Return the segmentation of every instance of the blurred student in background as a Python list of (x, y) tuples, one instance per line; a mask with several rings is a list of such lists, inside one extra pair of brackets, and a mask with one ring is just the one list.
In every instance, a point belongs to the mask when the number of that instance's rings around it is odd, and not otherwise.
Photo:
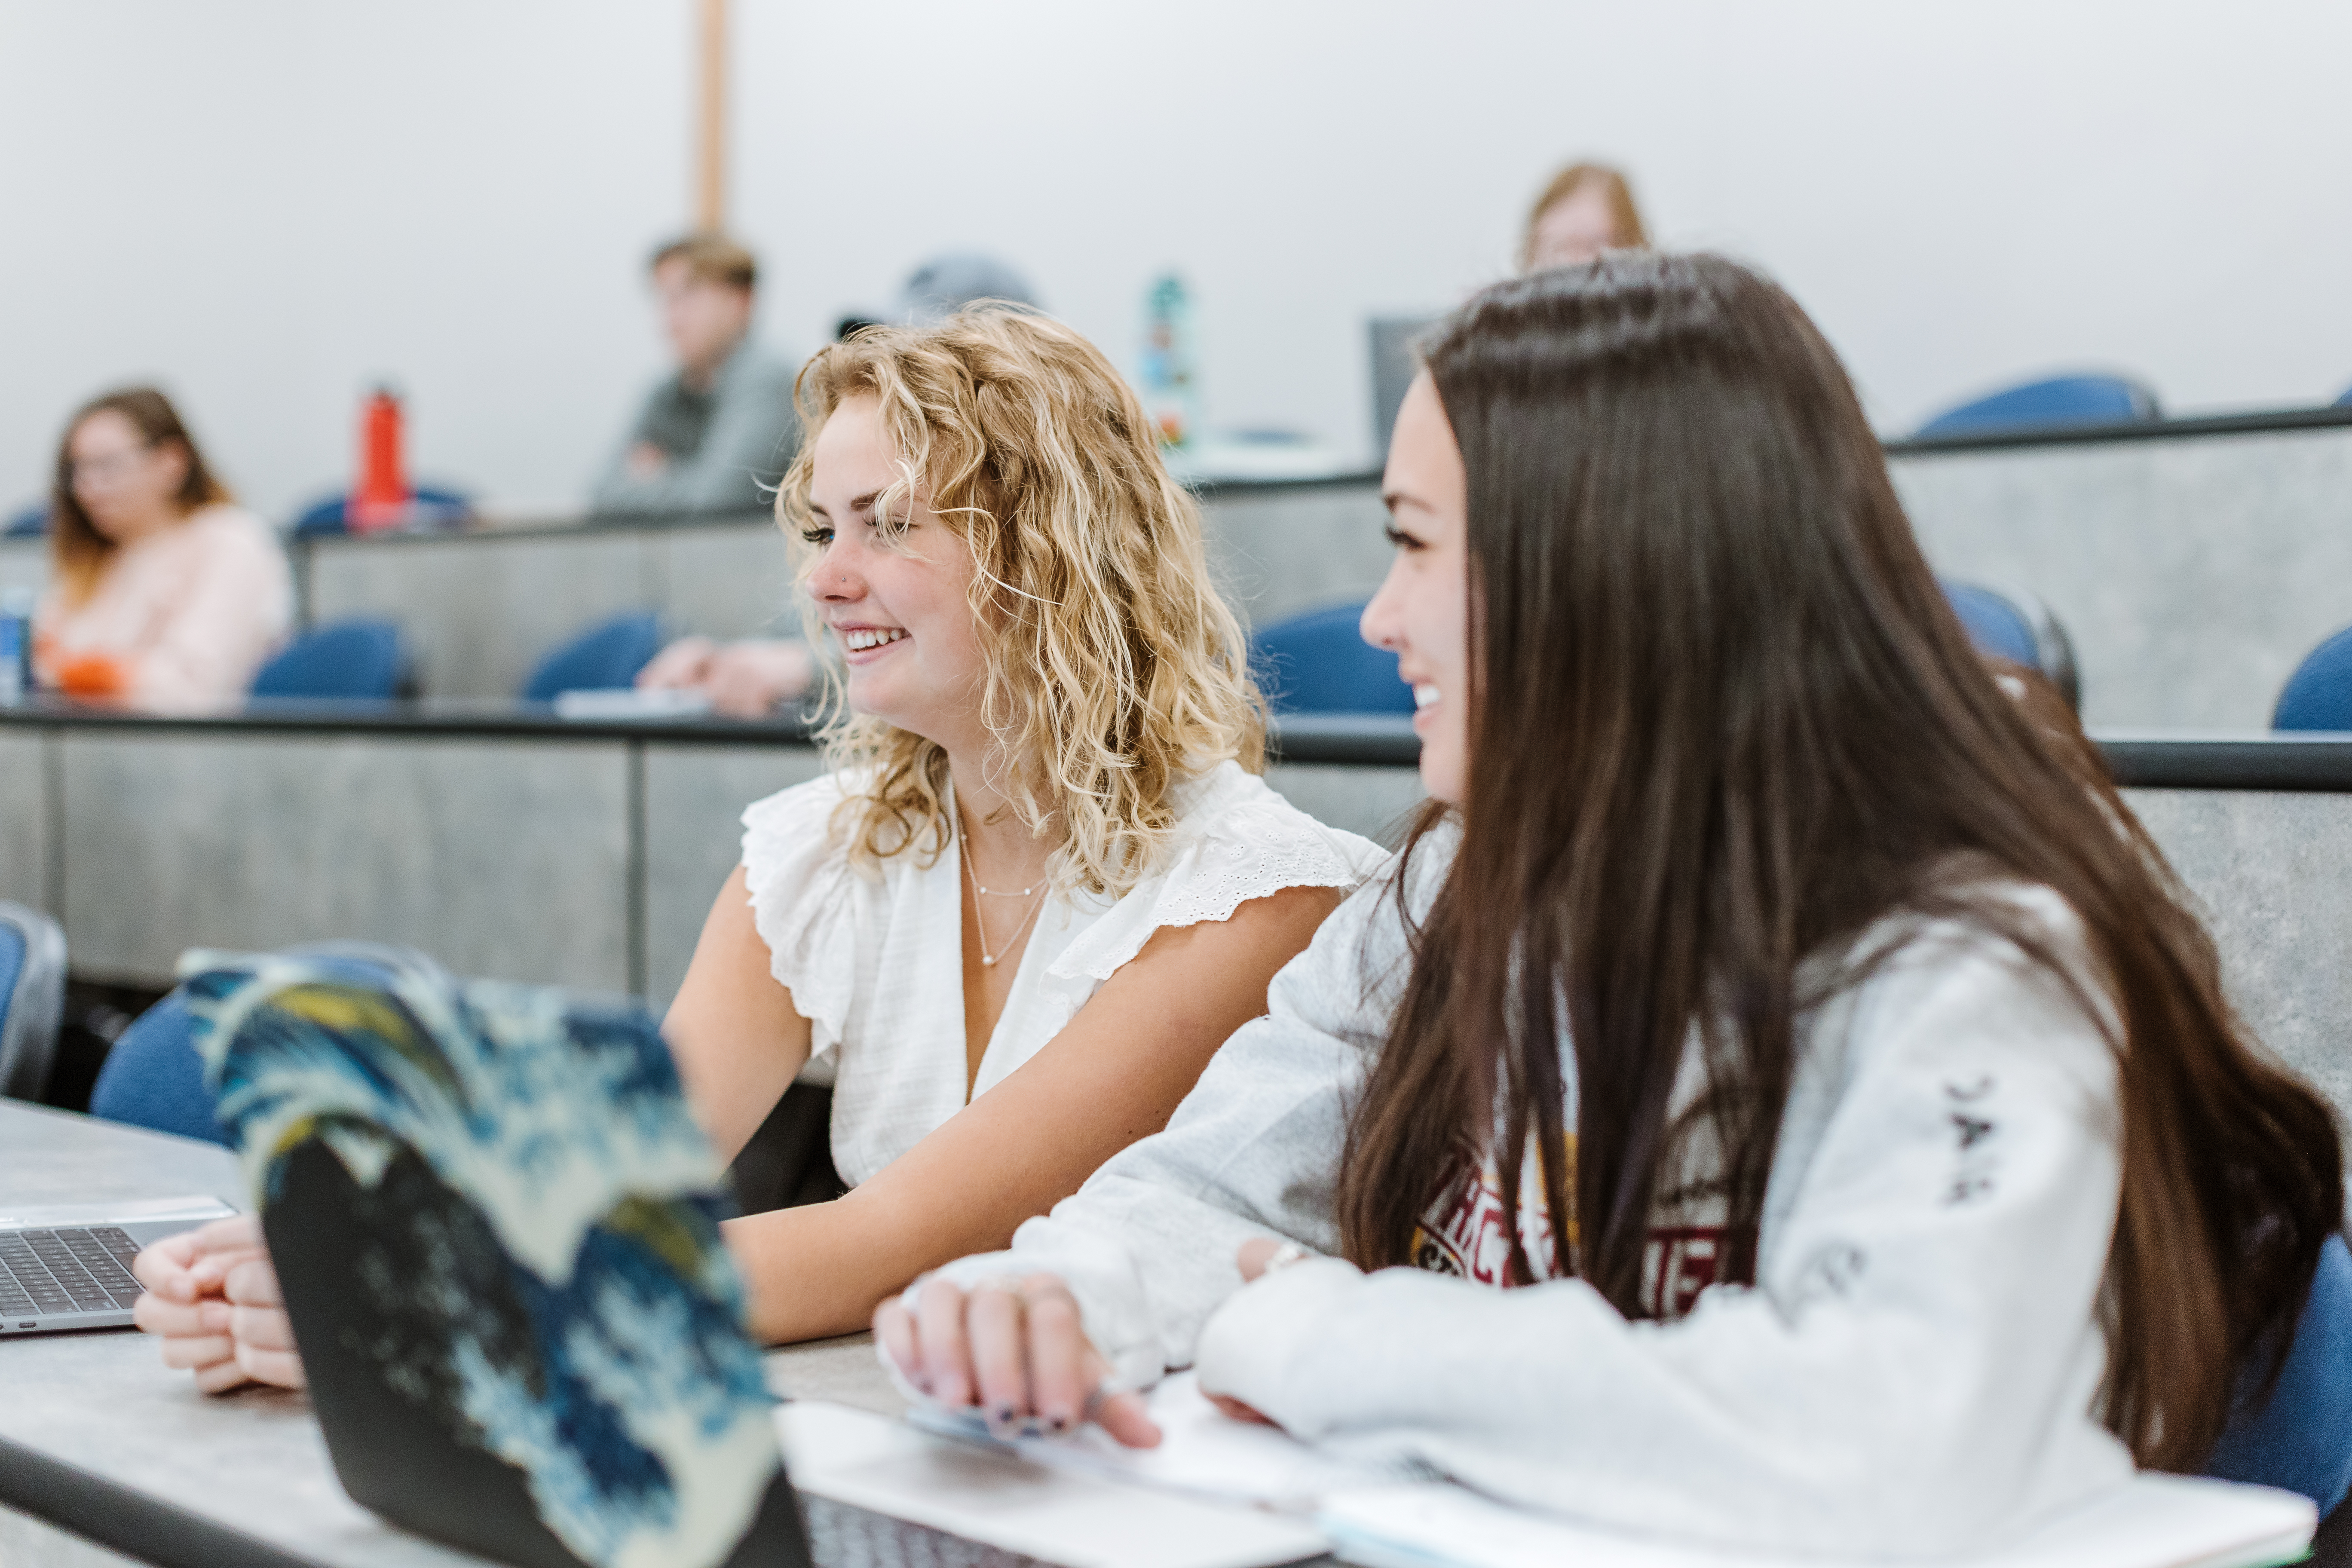
[(762, 503), (761, 482), (772, 483), (789, 465), (799, 442), (792, 403), (793, 367), (760, 346), (751, 336), (756, 293), (756, 261), (745, 247), (719, 235), (698, 235), (664, 246), (649, 267), (665, 332), (677, 356), (677, 371), (653, 388), (620, 450), (593, 489), (593, 510), (604, 513), (753, 509)]
[(231, 501), (165, 395), (151, 387), (119, 390), (91, 401), (72, 416), (58, 456), (51, 504), (53, 582), (36, 616), (35, 665), (39, 682), (74, 697), (116, 700), (155, 711), (189, 711), (231, 706), (243, 697), (266, 657), (285, 638), (292, 623), (292, 581), (283, 552), (269, 527)]
[(1528, 213), (1517, 261), (1523, 273), (1591, 261), (1605, 249), (1647, 248), (1650, 242), (1625, 176), (1615, 169), (1596, 163), (1576, 163), (1558, 172), (1546, 185)]
[[(635, 679), (639, 689), (702, 689), (708, 696), (715, 714), (755, 721), (803, 698), (815, 682), (816, 664), (806, 644), (793, 638), (750, 638), (723, 643), (704, 636), (688, 636), (671, 642)], [(908, 278), (887, 319), (855, 313), (842, 319), (838, 336), (845, 340), (866, 328), (884, 325), (925, 326), (938, 323), (981, 301), (998, 301), (1037, 309), (1037, 292), (1017, 268), (998, 258), (979, 253), (944, 253), (921, 263)]]

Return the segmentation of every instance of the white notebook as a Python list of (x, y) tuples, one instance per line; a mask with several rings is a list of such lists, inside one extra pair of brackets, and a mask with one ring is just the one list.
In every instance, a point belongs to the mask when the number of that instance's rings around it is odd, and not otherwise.
[[(1450, 1483), (1416, 1481), (1328, 1457), (1269, 1427), (1232, 1421), (1216, 1412), (1185, 1373), (1164, 1380), (1150, 1395), (1150, 1415), (1164, 1435), (1155, 1449), (1126, 1449), (1092, 1426), (1071, 1437), (992, 1442), (976, 1415), (915, 1404), (910, 1419), (929, 1432), (1026, 1458), (1045, 1468), (1286, 1514), (1322, 1533), (1336, 1556), (1371, 1568), (1795, 1568), (1817, 1561), (1643, 1537), (1500, 1502)], [(2316, 1527), (2316, 1508), (2297, 1493), (2150, 1472), (1995, 1552), (1940, 1560), (1945, 1568), (2270, 1568), (2302, 1557)], [(1867, 1563), (1841, 1559), (1837, 1568), (1872, 1568)]]
[(805, 1400), (779, 1406), (776, 1418), (792, 1483), (802, 1491), (1071, 1568), (1268, 1568), (1321, 1555), (1328, 1546), (1324, 1535), (1304, 1518), (1155, 1489), (1143, 1483), (1034, 1463), (997, 1445), (937, 1436), (869, 1411)]

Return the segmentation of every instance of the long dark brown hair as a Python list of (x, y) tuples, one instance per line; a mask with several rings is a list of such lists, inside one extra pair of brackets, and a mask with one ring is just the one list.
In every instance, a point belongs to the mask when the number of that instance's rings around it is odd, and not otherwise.
[[(1572, 1173), (1538, 1160), (1556, 1255), (1629, 1316), (1638, 1316), (1644, 1236), (1674, 1142), (1669, 1094), (1696, 1037), (1708, 1088), (1695, 1114), (1721, 1149), (1733, 1234), (1754, 1233), (1806, 1011), (1824, 996), (1799, 981), (1801, 960), (1854, 952), (1883, 917), (1964, 917), (2012, 940), (2099, 1018), (2113, 998), (2124, 1181), (2102, 1305), (2111, 1351), (2105, 1415), (2145, 1466), (2200, 1468), (2228, 1416), (2235, 1370), (2259, 1355), (2273, 1376), (2326, 1235), (2342, 1222), (2341, 1150), (2327, 1103), (2255, 1047), (2222, 997), (2216, 952), (2175, 877), (2058, 702), (2014, 701), (1971, 647), (1915, 542), (1873, 435), (1836, 356), (1791, 299), (1762, 277), (1721, 258), (1616, 253), (1487, 289), (1444, 326), (1426, 359), (1467, 467), (1471, 665), (1468, 781), (1453, 868), (1415, 933), (1413, 967), (1387, 1045), (1353, 1113), (1336, 1203), (1347, 1254), (1365, 1268), (1406, 1263), (1416, 1225), (1493, 1152), (1518, 1279), (1532, 1271), (1517, 1235), (1525, 1151), (1563, 1147), (1562, 1036), (1572, 1043), (1578, 1113)], [(2102, 996), (2094, 1000), (2017, 908), (1953, 873), (1965, 865), (2056, 890), (2081, 920)]]
[(68, 604), (82, 603), (94, 589), (117, 545), (97, 528), (73, 492), (70, 446), (73, 435), (93, 416), (109, 411), (122, 416), (140, 431), (145, 448), (174, 445), (185, 454), (187, 473), (175, 496), (184, 512), (231, 500), (230, 492), (215, 478), (173, 405), (159, 389), (142, 386), (115, 390), (96, 398), (78, 409), (68, 422), (57, 454), (50, 506), (50, 547), (53, 567)]

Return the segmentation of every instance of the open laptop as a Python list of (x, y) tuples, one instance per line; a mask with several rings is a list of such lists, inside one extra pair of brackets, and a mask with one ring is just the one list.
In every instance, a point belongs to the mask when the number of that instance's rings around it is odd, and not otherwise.
[(132, 1307), (141, 1290), (130, 1269), (131, 1261), (146, 1245), (237, 1212), (214, 1197), (202, 1195), (162, 1200), (21, 1207), (0, 1215), (0, 1336), (131, 1326)]
[[(414, 1532), (521, 1568), (801, 1568), (814, 1561), (1017, 1568), (1024, 1542), (1066, 1563), (1126, 1562), (1151, 1514), (1200, 1505), (1133, 1492), (1076, 1500), (1046, 1525), (1008, 1534), (989, 1523), (1037, 1496), (1036, 1477), (1000, 1478), (944, 1515), (799, 1498), (787, 1479), (761, 1357), (741, 1330), (742, 1292), (717, 1226), (732, 1212), (720, 1165), (686, 1108), (669, 1053), (643, 1009), (523, 986), (456, 982), (417, 954), (341, 947), (271, 957), (203, 956), (187, 985), (199, 1053), (255, 1193), (333, 1467), (352, 1499)], [(941, 1460), (877, 1454), (856, 1467), (878, 1500), (940, 1490)], [(1307, 1554), (1260, 1549), (1228, 1527), (1213, 1552), (1153, 1556), (1177, 1568), (1245, 1568)]]

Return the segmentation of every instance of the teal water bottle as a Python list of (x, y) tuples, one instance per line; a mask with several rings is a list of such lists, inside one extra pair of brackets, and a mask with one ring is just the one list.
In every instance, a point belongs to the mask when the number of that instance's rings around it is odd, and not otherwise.
[(1200, 416), (1192, 305), (1183, 279), (1171, 271), (1155, 279), (1147, 294), (1141, 392), (1147, 413), (1164, 448), (1181, 452), (1198, 444)]

